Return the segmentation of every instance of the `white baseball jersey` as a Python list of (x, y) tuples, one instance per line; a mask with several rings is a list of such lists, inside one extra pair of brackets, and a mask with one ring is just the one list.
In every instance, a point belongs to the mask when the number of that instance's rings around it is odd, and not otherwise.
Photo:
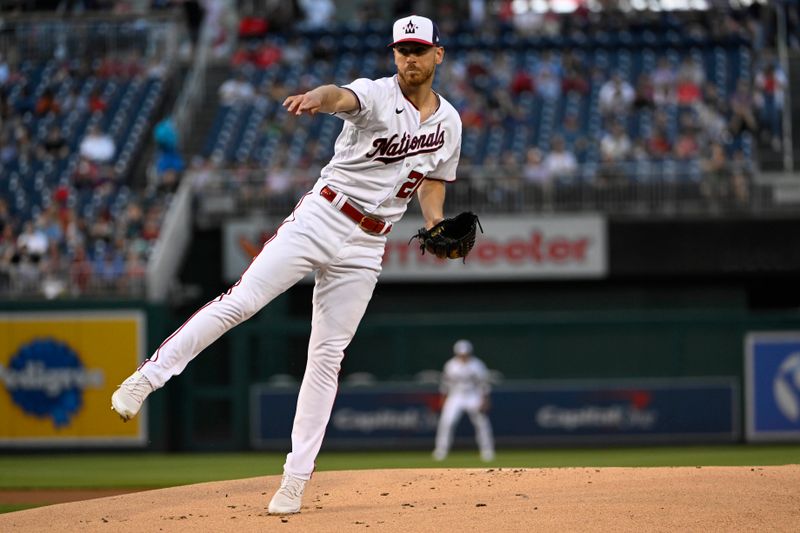
[(453, 357), (445, 364), (442, 377), (442, 392), (449, 395), (484, 395), (490, 393), (489, 377), (489, 373), (487, 368), (481, 360), (475, 357), (471, 357), (465, 361), (458, 357)]
[(460, 117), (452, 105), (438, 94), (439, 107), (424, 123), (420, 123), (420, 112), (403, 94), (396, 76), (374, 80), (361, 78), (343, 87), (354, 93), (359, 102), (359, 110), (348, 113), (337, 113), (345, 122), (342, 130), (335, 143), (335, 155), (321, 173), (321, 180), (359, 205), (362, 211), (391, 222), (398, 221), (423, 178), (454, 181), (460, 154), (462, 127)]

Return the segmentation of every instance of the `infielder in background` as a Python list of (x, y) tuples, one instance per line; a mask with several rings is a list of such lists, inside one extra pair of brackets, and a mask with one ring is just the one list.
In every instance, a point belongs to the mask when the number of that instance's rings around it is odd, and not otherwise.
[(137, 415), (146, 397), (184, 369), (189, 362), (224, 333), (244, 321), (312, 271), (316, 272), (307, 365), (299, 393), (291, 438), (292, 448), (286, 459), (281, 485), (268, 505), (270, 514), (299, 513), (304, 489), (313, 472), (337, 390), (341, 361), (369, 302), (381, 268), (387, 234), (404, 213), (411, 198), (416, 192), (427, 229), (444, 219), (445, 182), (455, 181), (461, 141), (461, 121), (453, 106), (431, 89), (435, 71), (445, 56), (435, 24), (425, 17), (409, 16), (394, 22), (392, 47), (398, 74), (377, 80), (358, 79), (343, 87), (327, 85), (287, 98), (283, 104), (292, 115), (331, 113), (345, 121), (335, 144), (335, 154), (314, 187), (301, 200), (235, 284), (228, 291), (203, 306), (176, 331), (112, 395), (112, 407), (125, 421)]
[(474, 427), (481, 458), (485, 461), (492, 461), (495, 456), (492, 428), (487, 414), (490, 406), (490, 386), (488, 369), (482, 361), (473, 355), (473, 346), (469, 340), (459, 340), (453, 345), (454, 356), (444, 364), (441, 385), (441, 391), (446, 397), (439, 420), (433, 456), (435, 460), (441, 461), (445, 459), (450, 449), (455, 429), (464, 411), (466, 411)]

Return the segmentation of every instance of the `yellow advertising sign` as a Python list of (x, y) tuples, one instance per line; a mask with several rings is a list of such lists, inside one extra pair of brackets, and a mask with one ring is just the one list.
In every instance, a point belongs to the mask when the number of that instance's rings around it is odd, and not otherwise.
[(147, 420), (145, 408), (134, 420), (124, 423), (110, 408), (110, 398), (115, 389), (144, 359), (146, 322), (144, 313), (137, 311), (77, 312), (0, 314), (0, 446), (105, 445), (126, 445), (145, 444), (147, 437)]

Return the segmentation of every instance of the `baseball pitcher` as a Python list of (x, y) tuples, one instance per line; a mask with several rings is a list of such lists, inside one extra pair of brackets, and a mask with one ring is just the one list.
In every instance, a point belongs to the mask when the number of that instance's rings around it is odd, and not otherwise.
[[(406, 210), (408, 202), (416, 194), (426, 223), (418, 238), (433, 240), (442, 232), (429, 233), (444, 222), (445, 183), (455, 181), (460, 152), (462, 125), (455, 108), (431, 88), (436, 68), (445, 59), (437, 28), (430, 19), (413, 15), (394, 22), (391, 46), (398, 74), (377, 80), (358, 79), (343, 87), (327, 85), (286, 98), (283, 105), (293, 115), (330, 113), (343, 120), (343, 128), (335, 143), (335, 154), (310, 192), (306, 193), (240, 278), (228, 291), (203, 306), (167, 339), (112, 395), (112, 407), (125, 421), (137, 415), (147, 396), (180, 372), (200, 352), (233, 327), (242, 323), (310, 272), (315, 272), (312, 321), (307, 364), (299, 393), (291, 438), (291, 452), (287, 455), (281, 485), (267, 507), (271, 514), (299, 513), (304, 489), (312, 474), (336, 394), (341, 361), (370, 300), (380, 272), (386, 237)], [(444, 249), (444, 257), (462, 256)], [(430, 250), (440, 250), (434, 243)]]

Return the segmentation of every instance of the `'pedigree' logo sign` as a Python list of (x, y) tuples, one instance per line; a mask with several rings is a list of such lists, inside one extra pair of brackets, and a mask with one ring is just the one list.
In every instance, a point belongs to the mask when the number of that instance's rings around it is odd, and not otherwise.
[(78, 355), (68, 344), (49, 338), (35, 339), (24, 346), (11, 359), (7, 368), (0, 363), (0, 382), (8, 392), (15, 404), (28, 415), (40, 418), (50, 419), (56, 428), (67, 426), (83, 406), (84, 389), (100, 389), (105, 382), (102, 369), (86, 369)]
[(49, 447), (64, 446), (72, 448), (88, 446), (144, 446), (147, 442), (147, 411), (143, 411), (134, 421), (124, 425), (110, 410), (110, 398), (117, 387), (145, 357), (146, 315), (136, 310), (77, 310), (0, 313), (0, 447)]

